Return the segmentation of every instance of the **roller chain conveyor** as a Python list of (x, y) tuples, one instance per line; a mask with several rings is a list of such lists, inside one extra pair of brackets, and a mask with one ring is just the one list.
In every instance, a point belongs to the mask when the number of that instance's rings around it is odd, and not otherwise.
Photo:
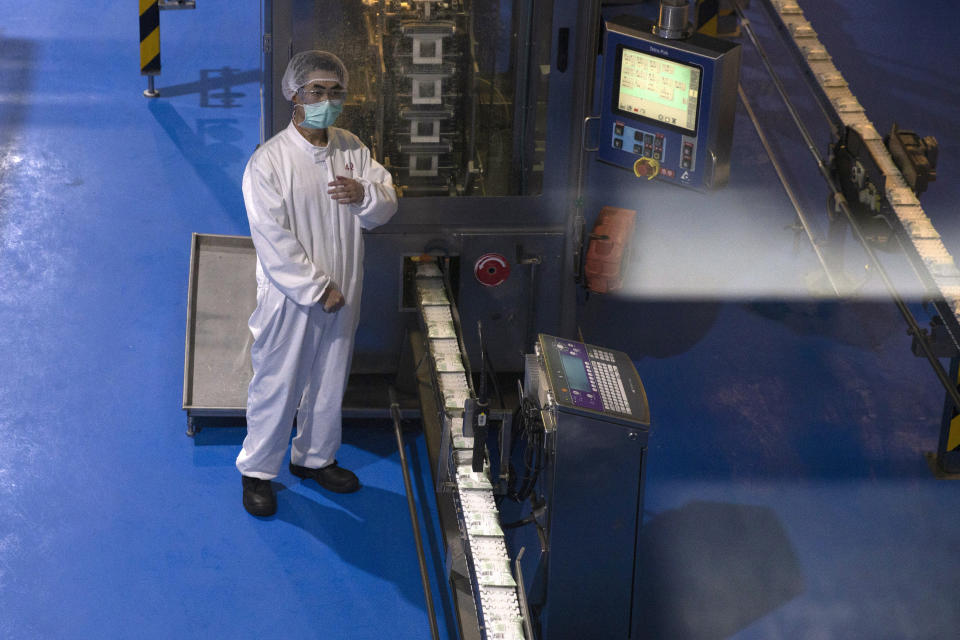
[[(847, 136), (852, 132), (858, 137), (880, 175), (873, 177), (877, 189), (881, 191), (893, 215), (888, 217), (888, 222), (899, 227), (901, 243), (916, 272), (928, 290), (954, 344), (960, 347), (960, 271), (922, 207), (914, 191), (908, 184), (886, 146), (883, 138), (868, 118), (863, 107), (852, 92), (796, 0), (769, 0), (765, 5), (775, 18), (782, 23), (782, 31), (792, 43), (796, 52), (818, 88), (833, 118)], [(746, 19), (740, 10), (741, 20)]]
[[(469, 426), (464, 429), (464, 406), (472, 396), (450, 299), (439, 267), (433, 262), (422, 262), (416, 266), (415, 283), (421, 326), (424, 331), (426, 348), (420, 367), (429, 366), (440, 429), (439, 458), (434, 466), (438, 494), (445, 493), (452, 496), (456, 511), (456, 521), (476, 613), (478, 637), (488, 640), (532, 640), (526, 636), (517, 580), (513, 574), (487, 463), (481, 472), (473, 471), (472, 463), (474, 443)], [(463, 619), (474, 619), (458, 611), (464, 636), (471, 635), (463, 626)], [(424, 406), (424, 421), (431, 412)]]

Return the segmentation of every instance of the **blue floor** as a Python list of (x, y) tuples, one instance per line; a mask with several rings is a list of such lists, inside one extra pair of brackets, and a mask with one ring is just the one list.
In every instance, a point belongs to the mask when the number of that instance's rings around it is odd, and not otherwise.
[[(328, 494), (283, 472), (278, 479), (279, 515), (263, 522), (243, 512), (234, 461), (244, 433), (238, 428), (207, 430), (191, 441), (180, 406), (190, 233), (248, 234), (238, 183), (246, 160), (258, 141), (258, 3), (200, 3), (196, 11), (164, 12), (162, 98), (148, 102), (138, 70), (134, 8), (107, 2), (23, 4), (0, 0), (0, 511), (0, 638), (427, 638), (428, 628), (396, 447), (388, 423), (349, 424), (340, 460), (359, 473), (365, 489), (350, 497)], [(758, 268), (792, 280), (791, 296), (778, 300), (748, 286), (711, 297), (680, 282), (677, 300), (663, 296), (664, 285), (640, 286), (647, 299), (590, 298), (580, 320), (586, 339), (630, 352), (648, 388), (654, 423), (648, 467), (643, 544), (646, 632), (650, 638), (825, 639), (960, 638), (960, 483), (932, 479), (922, 453), (935, 449), (943, 396), (928, 365), (911, 355), (904, 325), (889, 301), (828, 302), (798, 297), (815, 262), (785, 234), (758, 253), (773, 256)], [(840, 0), (800, 0), (808, 16), (879, 130), (893, 122), (941, 140), (941, 176), (922, 201), (954, 256), (960, 255), (957, 103), (956, 9), (883, 0), (856, 14)], [(640, 228), (653, 245), (681, 247), (685, 228), (727, 233), (752, 227), (745, 217), (725, 226), (704, 210), (704, 197), (659, 188), (640, 200)], [(742, 112), (735, 133), (749, 153), (736, 161), (734, 183), (714, 203), (748, 202), (781, 231), (793, 218)], [(423, 437), (413, 427), (407, 433), (418, 502), (433, 513)], [(444, 638), (453, 625), (448, 602), (436, 597)], [(597, 202), (617, 179), (599, 176), (591, 198)], [(653, 251), (644, 260), (651, 273), (670, 275)], [(435, 594), (442, 560), (435, 551), (429, 559)], [(436, 524), (430, 517), (422, 529), (436, 551)], [(672, 198), (684, 204), (669, 212), (656, 205)], [(735, 269), (740, 246), (721, 256)], [(759, 207), (753, 193), (776, 194)]]

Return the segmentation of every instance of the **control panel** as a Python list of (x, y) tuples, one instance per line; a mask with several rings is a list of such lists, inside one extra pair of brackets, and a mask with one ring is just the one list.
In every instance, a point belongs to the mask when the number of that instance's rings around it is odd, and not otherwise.
[(696, 172), (697, 139), (687, 136), (681, 136), (679, 149), (667, 149), (667, 134), (653, 130), (647, 131), (642, 128), (631, 125), (623, 121), (615, 121), (612, 133), (612, 139), (609, 143), (613, 148), (626, 150), (637, 156), (632, 168), (637, 177), (651, 179), (658, 177), (673, 179), (682, 179), (682, 173), (678, 175), (678, 171)]
[(560, 406), (594, 414), (601, 414), (607, 419), (634, 426), (638, 423), (649, 426), (649, 408), (645, 391), (631, 359), (625, 353), (556, 337), (540, 334), (538, 341), (538, 354), (553, 397)]
[(635, 16), (626, 16), (605, 22), (601, 129), (598, 159), (631, 170), (638, 178), (657, 179), (699, 190), (708, 190), (723, 186), (728, 180), (740, 61), (740, 45), (698, 34), (685, 39), (665, 39), (654, 34), (654, 23)]

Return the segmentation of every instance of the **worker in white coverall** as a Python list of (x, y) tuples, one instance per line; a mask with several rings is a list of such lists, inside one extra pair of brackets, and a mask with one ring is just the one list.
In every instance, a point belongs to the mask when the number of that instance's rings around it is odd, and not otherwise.
[(283, 95), (294, 104), (291, 124), (258, 148), (249, 161), (241, 184), (257, 260), (257, 305), (248, 322), (254, 340), (251, 351), (253, 374), (247, 393), (247, 434), (235, 465), (242, 474), (244, 508), (253, 515), (268, 516), (276, 512), (276, 498), (270, 480), (279, 474), (296, 413), (297, 433), (291, 446), (290, 471), (299, 477), (312, 478), (329, 490), (347, 494), (360, 488), (357, 476), (337, 464), (336, 455), (341, 443), (341, 406), (349, 371), (361, 300), (363, 248), (362, 229), (372, 229), (387, 222), (397, 209), (397, 197), (390, 174), (372, 158), (369, 150), (354, 134), (331, 126), (343, 107), (349, 76), (340, 58), (324, 51), (306, 51), (293, 56), (282, 79)]

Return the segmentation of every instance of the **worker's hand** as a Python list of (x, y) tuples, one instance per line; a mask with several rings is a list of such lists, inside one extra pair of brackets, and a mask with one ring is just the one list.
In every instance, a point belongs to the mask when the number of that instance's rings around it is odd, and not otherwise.
[(351, 178), (338, 175), (336, 179), (328, 184), (328, 194), (336, 201), (340, 204), (350, 204), (363, 202), (364, 196), (364, 188), (359, 182)]
[(345, 300), (343, 296), (337, 287), (331, 284), (327, 288), (320, 300), (320, 304), (321, 304), (325, 313), (334, 313), (344, 306)]

